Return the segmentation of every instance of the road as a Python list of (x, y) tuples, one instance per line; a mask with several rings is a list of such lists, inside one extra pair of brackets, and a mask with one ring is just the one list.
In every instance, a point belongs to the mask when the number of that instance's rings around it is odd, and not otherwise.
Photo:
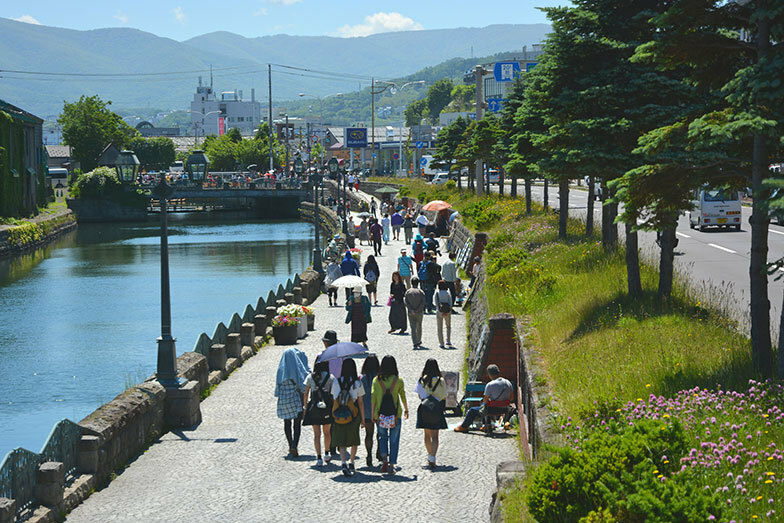
[[(676, 251), (675, 265), (678, 272), (688, 277), (697, 289), (707, 289), (706, 301), (711, 302), (710, 297), (727, 306), (747, 330), (749, 325), (749, 265), (751, 238), (751, 229), (749, 223), (751, 208), (742, 207), (742, 226), (740, 231), (713, 229), (708, 229), (704, 232), (690, 229), (686, 213), (680, 217), (676, 233), (679, 242)], [(775, 282), (771, 277), (769, 284), (769, 297), (771, 304), (771, 329), (775, 344), (777, 337), (784, 285), (784, 279)], [(768, 260), (772, 261), (784, 257), (784, 227), (771, 223), (769, 233), (769, 247)], [(570, 215), (584, 219), (587, 213), (588, 190), (572, 189), (569, 194)], [(655, 243), (655, 232), (640, 231), (639, 242), (643, 257), (658, 263), (659, 248)], [(557, 187), (550, 186), (548, 201), (551, 207), (557, 208), (559, 204)], [(543, 185), (533, 185), (532, 194), (540, 203), (543, 199)], [(595, 202), (595, 228), (600, 229), (601, 217), (600, 202)], [(623, 239), (623, 227), (619, 225), (619, 236)], [(518, 194), (523, 195), (522, 183), (518, 188)], [(498, 186), (491, 186), (494, 192), (498, 191)], [(508, 195), (508, 186), (504, 189)]]

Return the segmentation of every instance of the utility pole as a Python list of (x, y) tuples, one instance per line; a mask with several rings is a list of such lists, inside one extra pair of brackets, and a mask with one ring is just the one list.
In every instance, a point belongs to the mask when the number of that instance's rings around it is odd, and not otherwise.
[[(484, 104), (482, 88), (482, 76), (486, 71), (481, 65), (477, 65), (474, 70), (474, 73), (476, 81), (476, 120), (477, 122), (482, 119), (483, 113), (483, 104)], [(477, 196), (482, 196), (484, 192), (483, 176), (484, 176), (484, 159), (477, 159), (475, 167), (475, 187)]]
[(376, 176), (375, 169), (375, 118), (375, 81), (374, 76), (371, 81), (371, 138), (372, 142), (371, 153), (371, 165), (370, 176)]
[(268, 64), (268, 92), (269, 106), (268, 110), (269, 120), (269, 169), (271, 173), (274, 169), (274, 160), (273, 139), (273, 135), (272, 104), (272, 85), (271, 68), (271, 64)]
[(286, 150), (285, 155), (285, 163), (284, 174), (288, 175), (289, 163), (289, 124), (288, 113), (285, 116), (285, 146)]

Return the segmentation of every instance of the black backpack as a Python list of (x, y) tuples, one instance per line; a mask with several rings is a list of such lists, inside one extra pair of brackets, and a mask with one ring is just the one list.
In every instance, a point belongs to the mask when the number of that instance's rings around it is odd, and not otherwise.
[(308, 410), (312, 419), (317, 420), (326, 420), (331, 416), (333, 399), (331, 395), (326, 391), (323, 388), (329, 378), (328, 374), (321, 383), (320, 383), (314, 379), (315, 387), (312, 392), (312, 395), (309, 402)]
[(452, 309), (451, 303), (451, 299), (448, 301), (444, 302), (439, 299), (441, 295), (439, 290), (436, 294), (436, 299), (439, 312), (444, 313), (451, 313)]
[[(423, 399), (418, 409), (418, 414), (419, 420), (423, 425), (430, 426), (437, 426), (441, 424), (443, 417), (443, 413), (442, 402), (437, 399), (432, 395), (428, 395), (425, 399)], [(437, 386), (441, 378), (439, 377), (436, 381), (436, 386)]]
[(423, 254), (424, 252), (424, 242), (421, 240), (415, 240), (414, 245), (414, 254)]
[(383, 393), (379, 411), (379, 415), (390, 416), (397, 416), (398, 410), (393, 398), (391, 391), (395, 386), (398, 380), (396, 376), (390, 387), (387, 389), (379, 378), (379, 383), (384, 391)]
[(439, 264), (432, 260), (428, 265), (427, 270), (427, 276), (429, 281), (433, 283), (437, 283), (441, 278), (441, 268)]

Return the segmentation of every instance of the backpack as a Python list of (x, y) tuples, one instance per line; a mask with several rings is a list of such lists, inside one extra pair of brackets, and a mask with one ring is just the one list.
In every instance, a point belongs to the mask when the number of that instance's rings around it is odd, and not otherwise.
[(427, 278), (430, 282), (435, 283), (441, 280), (441, 270), (440, 266), (435, 262), (429, 262), (427, 269)]
[[(442, 403), (432, 395), (428, 395), (421, 403), (418, 409), (418, 416), (421, 423), (426, 426), (437, 426), (442, 423), (443, 415)], [(436, 381), (436, 386), (438, 385), (439, 381)]]
[(379, 411), (379, 415), (386, 416), (397, 416), (398, 410), (393, 398), (391, 391), (396, 385), (398, 379), (396, 376), (389, 389), (386, 387), (380, 378), (379, 383), (383, 391)]
[(436, 301), (437, 299), (438, 311), (441, 313), (451, 313), (452, 309), (451, 303), (451, 299), (448, 301), (444, 302), (440, 300), (441, 292), (440, 294), (440, 290), (436, 295), (437, 296)]
[(437, 253), (438, 250), (438, 245), (439, 247), (438, 241), (433, 238), (429, 238), (427, 241), (426, 239), (427, 249)]
[(424, 252), (424, 242), (421, 240), (415, 240), (414, 245), (414, 254), (423, 254)]
[(418, 271), (418, 277), (421, 282), (425, 282), (430, 281), (428, 268), (431, 263), (424, 261), (420, 263)]
[(338, 380), (340, 391), (334, 403), (332, 412), (335, 424), (343, 425), (350, 424), (358, 415), (358, 408), (355, 401), (351, 397), (350, 389), (354, 382), (350, 382), (346, 387), (340, 379)]
[(366, 281), (371, 282), (371, 283), (376, 281), (377, 277), (374, 271), (372, 270), (368, 270), (366, 275), (365, 276)]
[(329, 378), (328, 374), (321, 383), (320, 383), (314, 379), (315, 384), (310, 401), (309, 400), (308, 411), (312, 419), (317, 420), (324, 420), (328, 419), (332, 410), (333, 398), (323, 388)]

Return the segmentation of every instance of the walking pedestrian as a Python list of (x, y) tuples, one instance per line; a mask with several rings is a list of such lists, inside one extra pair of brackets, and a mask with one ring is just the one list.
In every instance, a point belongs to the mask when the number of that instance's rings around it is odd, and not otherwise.
[(373, 246), (375, 255), (380, 256), (381, 254), (383, 229), (377, 220), (373, 219), (370, 226), (370, 236)]
[(331, 284), (343, 275), (340, 266), (335, 258), (330, 258), (326, 270), (325, 285), (327, 292), (330, 307), (338, 305), (337, 298), (337, 287)]
[(432, 252), (435, 256), (440, 255), (439, 243), (436, 237), (434, 232), (430, 232), (428, 237), (425, 241), (426, 250)]
[(391, 475), (395, 475), (399, 448), (401, 427), (403, 416), (408, 419), (409, 414), (405, 392), (404, 382), (399, 376), (395, 357), (388, 355), (382, 359), (378, 376), (373, 380), (372, 393), (373, 421), (378, 424), (380, 453), (382, 461), (381, 473), (387, 472)]
[(360, 343), (367, 348), (367, 324), (371, 322), (371, 307), (370, 302), (366, 296), (362, 295), (361, 288), (354, 290), (353, 297), (348, 300), (345, 308), (348, 312), (344, 323), (351, 323), (351, 342)]
[(373, 301), (374, 305), (378, 305), (377, 296), (377, 284), (380, 277), (380, 271), (377, 263), (373, 255), (369, 255), (364, 265), (363, 270), (364, 277), (367, 282), (366, 289), (368, 295), (368, 299)]
[(308, 366), (306, 354), (297, 348), (288, 348), (282, 354), (277, 371), (274, 396), (278, 398), (277, 403), (277, 416), (284, 421), (284, 431), (289, 447), (289, 457), (298, 457), (298, 445), (300, 436), (303, 408), (304, 381), (310, 372)]
[(348, 248), (354, 248), (355, 246), (356, 227), (352, 216), (349, 215), (347, 220), (346, 241)]
[(384, 245), (388, 245), (390, 240), (390, 230), (391, 222), (390, 218), (388, 214), (384, 213), (381, 222), (382, 230), (382, 234)]
[(419, 270), (420, 264), (424, 259), (425, 247), (424, 240), (421, 234), (417, 233), (411, 246), (414, 259), (417, 265), (417, 270)]
[(407, 290), (411, 285), (411, 280), (414, 260), (407, 255), (407, 251), (404, 247), (400, 252), (397, 267), (401, 277), (405, 284)]
[(415, 226), (414, 220), (408, 212), (405, 216), (402, 226), (404, 230), (404, 236), (406, 245), (411, 244), (413, 236), (413, 230)]
[[(351, 252), (347, 250), (342, 261), (340, 266), (341, 272), (343, 276), (350, 275), (360, 276), (359, 266), (352, 256)], [(345, 288), (346, 300), (350, 299), (351, 291), (349, 288)]]
[(363, 245), (363, 241), (367, 242), (368, 245), (370, 245), (369, 226), (368, 222), (366, 217), (362, 217), (361, 221), (359, 225), (359, 237), (360, 245)]
[(400, 334), (404, 334), (407, 328), (406, 313), (406, 308), (404, 303), (404, 299), (406, 291), (406, 287), (398, 271), (392, 273), (392, 281), (390, 287), (390, 305), (389, 320), (390, 326), (389, 335), (399, 329)]
[(377, 218), (377, 212), (376, 214), (377, 208), (377, 203), (373, 197), (371, 197), (370, 202), (370, 209), (371, 213), (374, 218)]
[(424, 289), (426, 294), (426, 305), (430, 310), (431, 312), (435, 312), (437, 308), (434, 302), (434, 296), (438, 282), (442, 280), (441, 267), (437, 262), (437, 256), (430, 251), (428, 251), (429, 257), (429, 262), (427, 266), (427, 276), (428, 286)]
[[(303, 425), (312, 425), (314, 436), (314, 446), (317, 457), (316, 466), (322, 466), (325, 461), (329, 463), (332, 458), (330, 451), (331, 447), (332, 408), (333, 400), (331, 393), (333, 378), (329, 371), (329, 361), (315, 362), (313, 372), (305, 379), (304, 403), (306, 407), (303, 419)], [(321, 450), (321, 436), (323, 432), (325, 460), (322, 459)]]
[[(334, 380), (332, 386), (334, 426), (332, 432), (332, 444), (337, 447), (341, 458), (343, 476), (352, 476), (355, 472), (354, 462), (360, 441), (359, 428), (365, 424), (364, 401), (360, 398), (366, 393), (358, 377), (355, 361), (349, 358), (344, 360), (342, 367), (341, 377)], [(348, 454), (350, 447), (350, 460), (347, 464)]]
[[(367, 454), (366, 459), (366, 463), (368, 467), (372, 467), (373, 444), (375, 429), (375, 424), (372, 420), (372, 415), (373, 411), (371, 397), (372, 384), (379, 371), (379, 360), (375, 355), (371, 355), (365, 358), (361, 371), (362, 372), (360, 380), (366, 393), (363, 395), (365, 427), (365, 437), (364, 441)], [(376, 445), (376, 460), (381, 461), (378, 443)]]
[(407, 290), (404, 296), (404, 302), (407, 309), (414, 350), (420, 348), (422, 344), (422, 322), (424, 314), (425, 304), (425, 295), (423, 291), (418, 288), (419, 284), (418, 278), (413, 278), (411, 282), (411, 288)]
[(424, 211), (420, 210), (416, 220), (416, 224), (418, 228), (419, 235), (425, 236), (427, 231), (427, 227), (430, 223), (426, 216)]
[(433, 470), (436, 466), (436, 457), (439, 445), (439, 430), (447, 429), (447, 423), (444, 415), (446, 394), (446, 386), (437, 362), (435, 358), (429, 358), (426, 362), (415, 389), (421, 401), (417, 411), (416, 429), (424, 429), (424, 442), (428, 457), (428, 466)]
[(399, 241), (400, 231), (404, 222), (403, 216), (401, 216), (400, 212), (396, 210), (390, 217), (390, 221), (392, 229), (392, 233), (394, 241)]
[(452, 296), (452, 313), (455, 314), (454, 304), (457, 294), (457, 283), (459, 279), (455, 262), (455, 253), (450, 253), (447, 260), (443, 265), (441, 270), (442, 278), (446, 283), (448, 289)]
[[(444, 280), (438, 281), (438, 290), (435, 297), (436, 303), (436, 308), (437, 330), (440, 348), (452, 347), (451, 340), (451, 315), (453, 298)], [(444, 323), (446, 326), (446, 344), (444, 343), (443, 328)]]

